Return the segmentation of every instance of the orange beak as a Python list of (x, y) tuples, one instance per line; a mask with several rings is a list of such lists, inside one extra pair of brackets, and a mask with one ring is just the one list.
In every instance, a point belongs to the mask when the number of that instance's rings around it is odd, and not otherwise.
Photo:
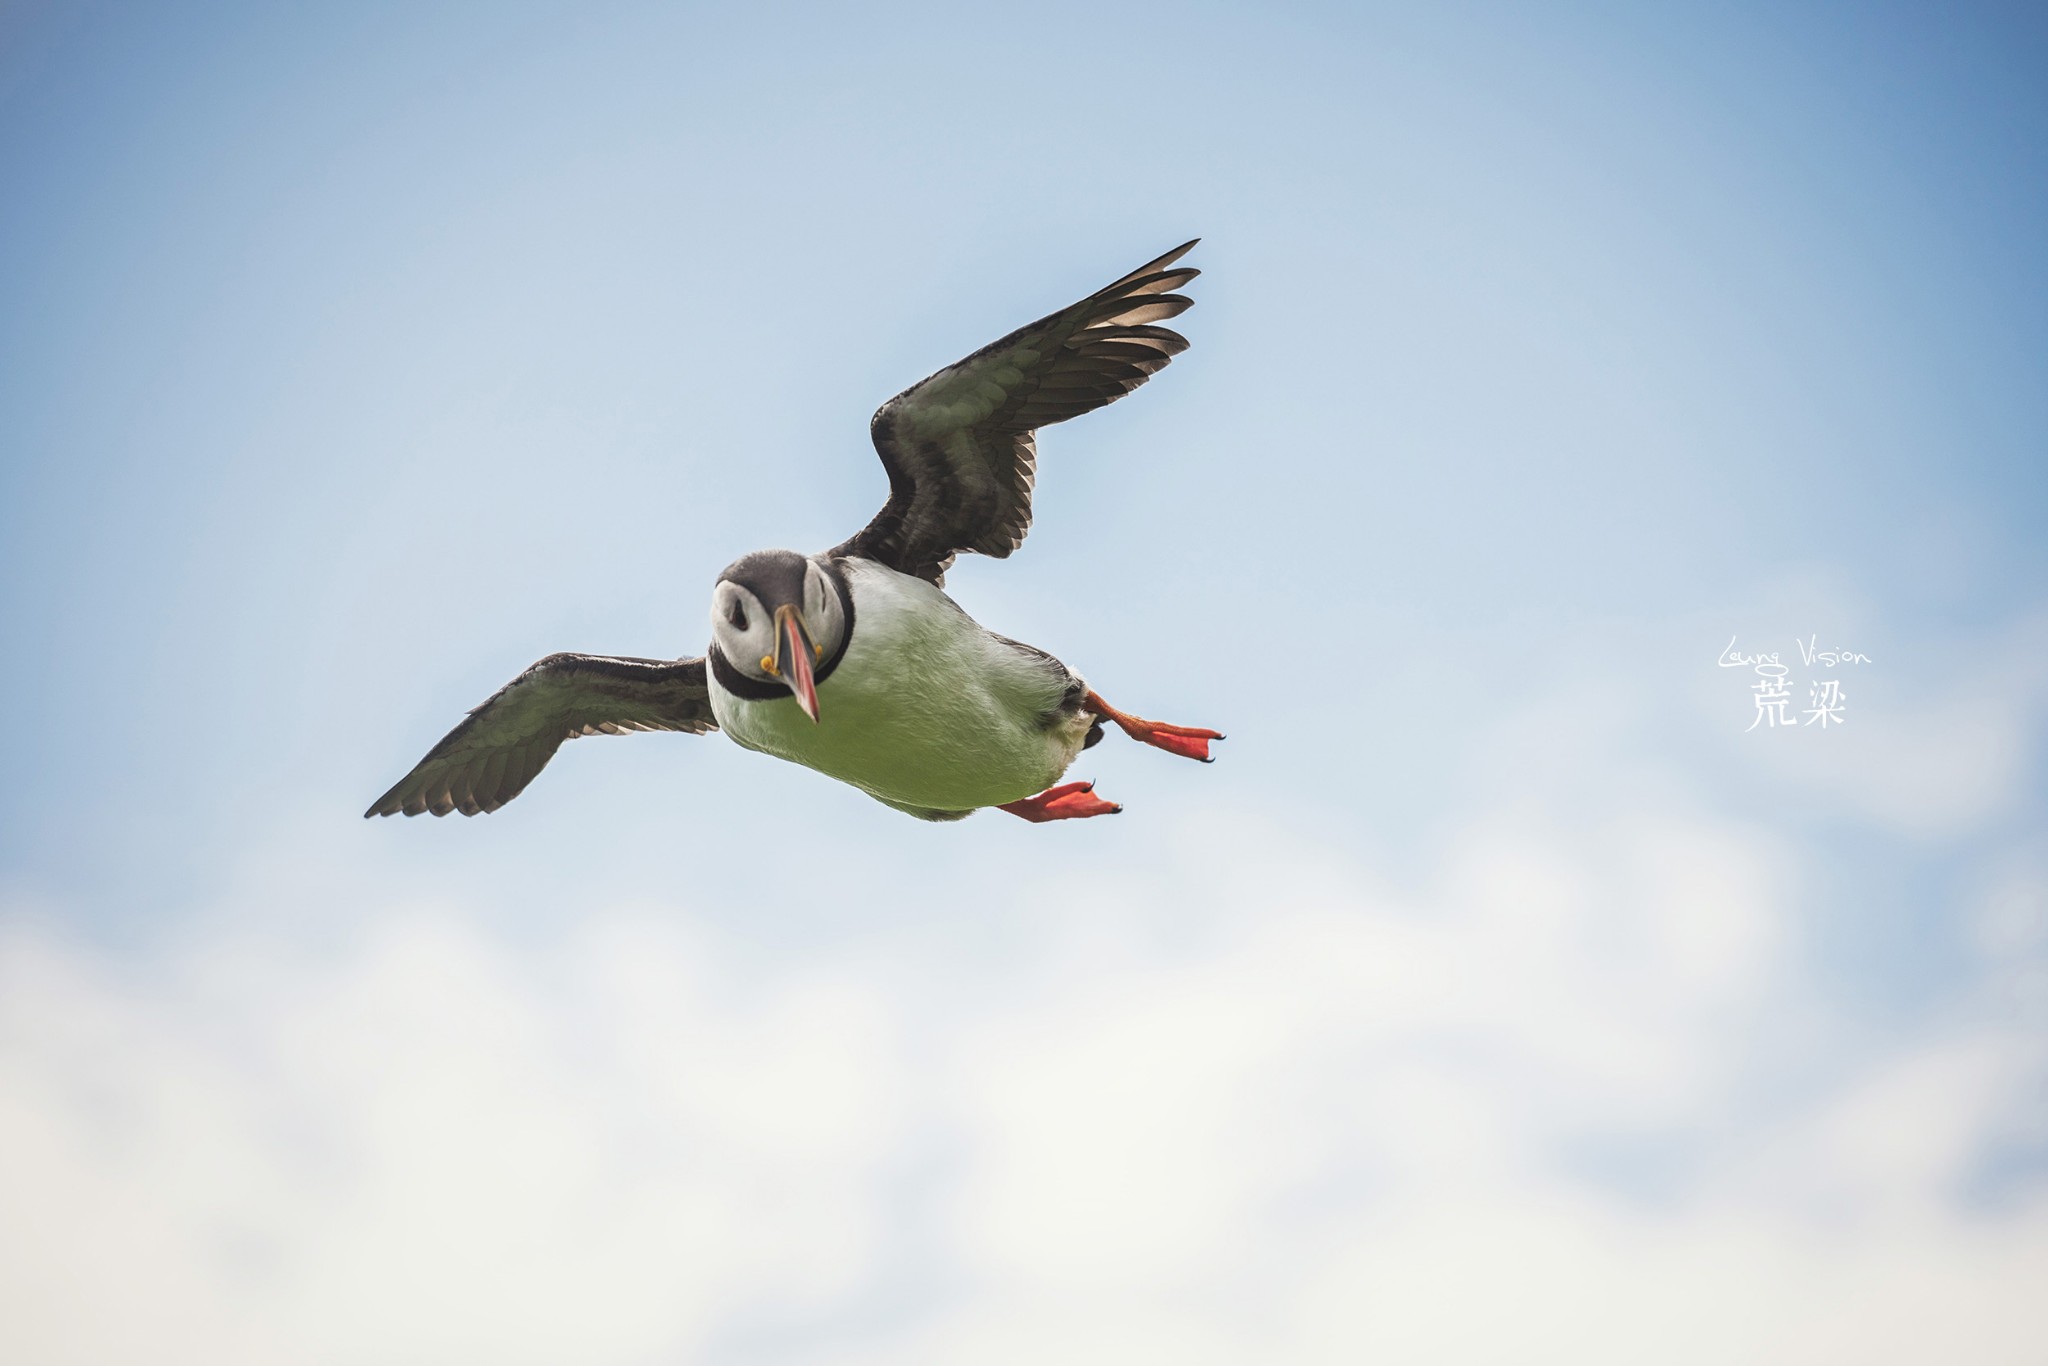
[(818, 650), (812, 644), (798, 607), (786, 605), (776, 609), (776, 655), (769, 671), (778, 677), (790, 688), (802, 710), (815, 724), (820, 718), (813, 667)]

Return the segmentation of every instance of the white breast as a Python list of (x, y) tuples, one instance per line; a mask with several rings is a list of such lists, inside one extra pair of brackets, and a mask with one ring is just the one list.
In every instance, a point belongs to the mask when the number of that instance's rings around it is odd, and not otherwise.
[(815, 768), (894, 804), (940, 811), (964, 811), (1027, 797), (1057, 782), (1080, 749), (1089, 724), (1082, 716), (1044, 724), (1075, 677), (1059, 663), (986, 632), (937, 587), (867, 561), (848, 560), (845, 567), (855, 609), (852, 641), (836, 669), (818, 688), (820, 719), (814, 725), (791, 697), (759, 702), (737, 697), (712, 681), (711, 701), (720, 726), (735, 743)]

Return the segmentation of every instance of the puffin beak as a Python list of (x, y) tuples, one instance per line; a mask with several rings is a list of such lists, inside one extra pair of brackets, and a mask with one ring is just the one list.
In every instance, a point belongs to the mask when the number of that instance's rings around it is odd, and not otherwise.
[(805, 714), (815, 723), (820, 719), (813, 671), (814, 653), (799, 609), (792, 604), (776, 609), (776, 655), (770, 670), (788, 686)]

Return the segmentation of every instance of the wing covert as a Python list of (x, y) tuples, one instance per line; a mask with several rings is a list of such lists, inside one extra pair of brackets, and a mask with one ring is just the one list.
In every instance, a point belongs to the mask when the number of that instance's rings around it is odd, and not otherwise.
[(1185, 311), (1193, 301), (1176, 291), (1200, 273), (1174, 264), (1197, 243), (1190, 241), (1069, 307), (1008, 334), (896, 396), (875, 413), (870, 432), (890, 480), (889, 500), (871, 523), (833, 553), (871, 559), (937, 584), (957, 553), (972, 551), (1004, 559), (1021, 544), (1030, 528), (1036, 429), (1097, 409), (1133, 390), (1189, 345), (1179, 333), (1155, 324)]
[(462, 813), (467, 816), (495, 811), (518, 795), (567, 739), (586, 735), (658, 730), (704, 733), (715, 728), (703, 658), (670, 661), (558, 653), (537, 662), (474, 709), (404, 777), (367, 809), (364, 816)]

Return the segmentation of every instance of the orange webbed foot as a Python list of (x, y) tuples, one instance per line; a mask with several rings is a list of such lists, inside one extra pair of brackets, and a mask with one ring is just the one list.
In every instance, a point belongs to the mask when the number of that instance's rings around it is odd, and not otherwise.
[(1093, 782), (1074, 782), (1055, 786), (1035, 796), (1004, 804), (997, 808), (1035, 823), (1078, 818), (1120, 813), (1123, 806), (1092, 796)]
[(1182, 726), (1143, 719), (1117, 710), (1091, 691), (1086, 696), (1084, 706), (1089, 710), (1112, 721), (1130, 738), (1165, 751), (1204, 762), (1213, 762), (1213, 757), (1209, 751), (1210, 742), (1226, 739), (1222, 733), (1210, 729)]

